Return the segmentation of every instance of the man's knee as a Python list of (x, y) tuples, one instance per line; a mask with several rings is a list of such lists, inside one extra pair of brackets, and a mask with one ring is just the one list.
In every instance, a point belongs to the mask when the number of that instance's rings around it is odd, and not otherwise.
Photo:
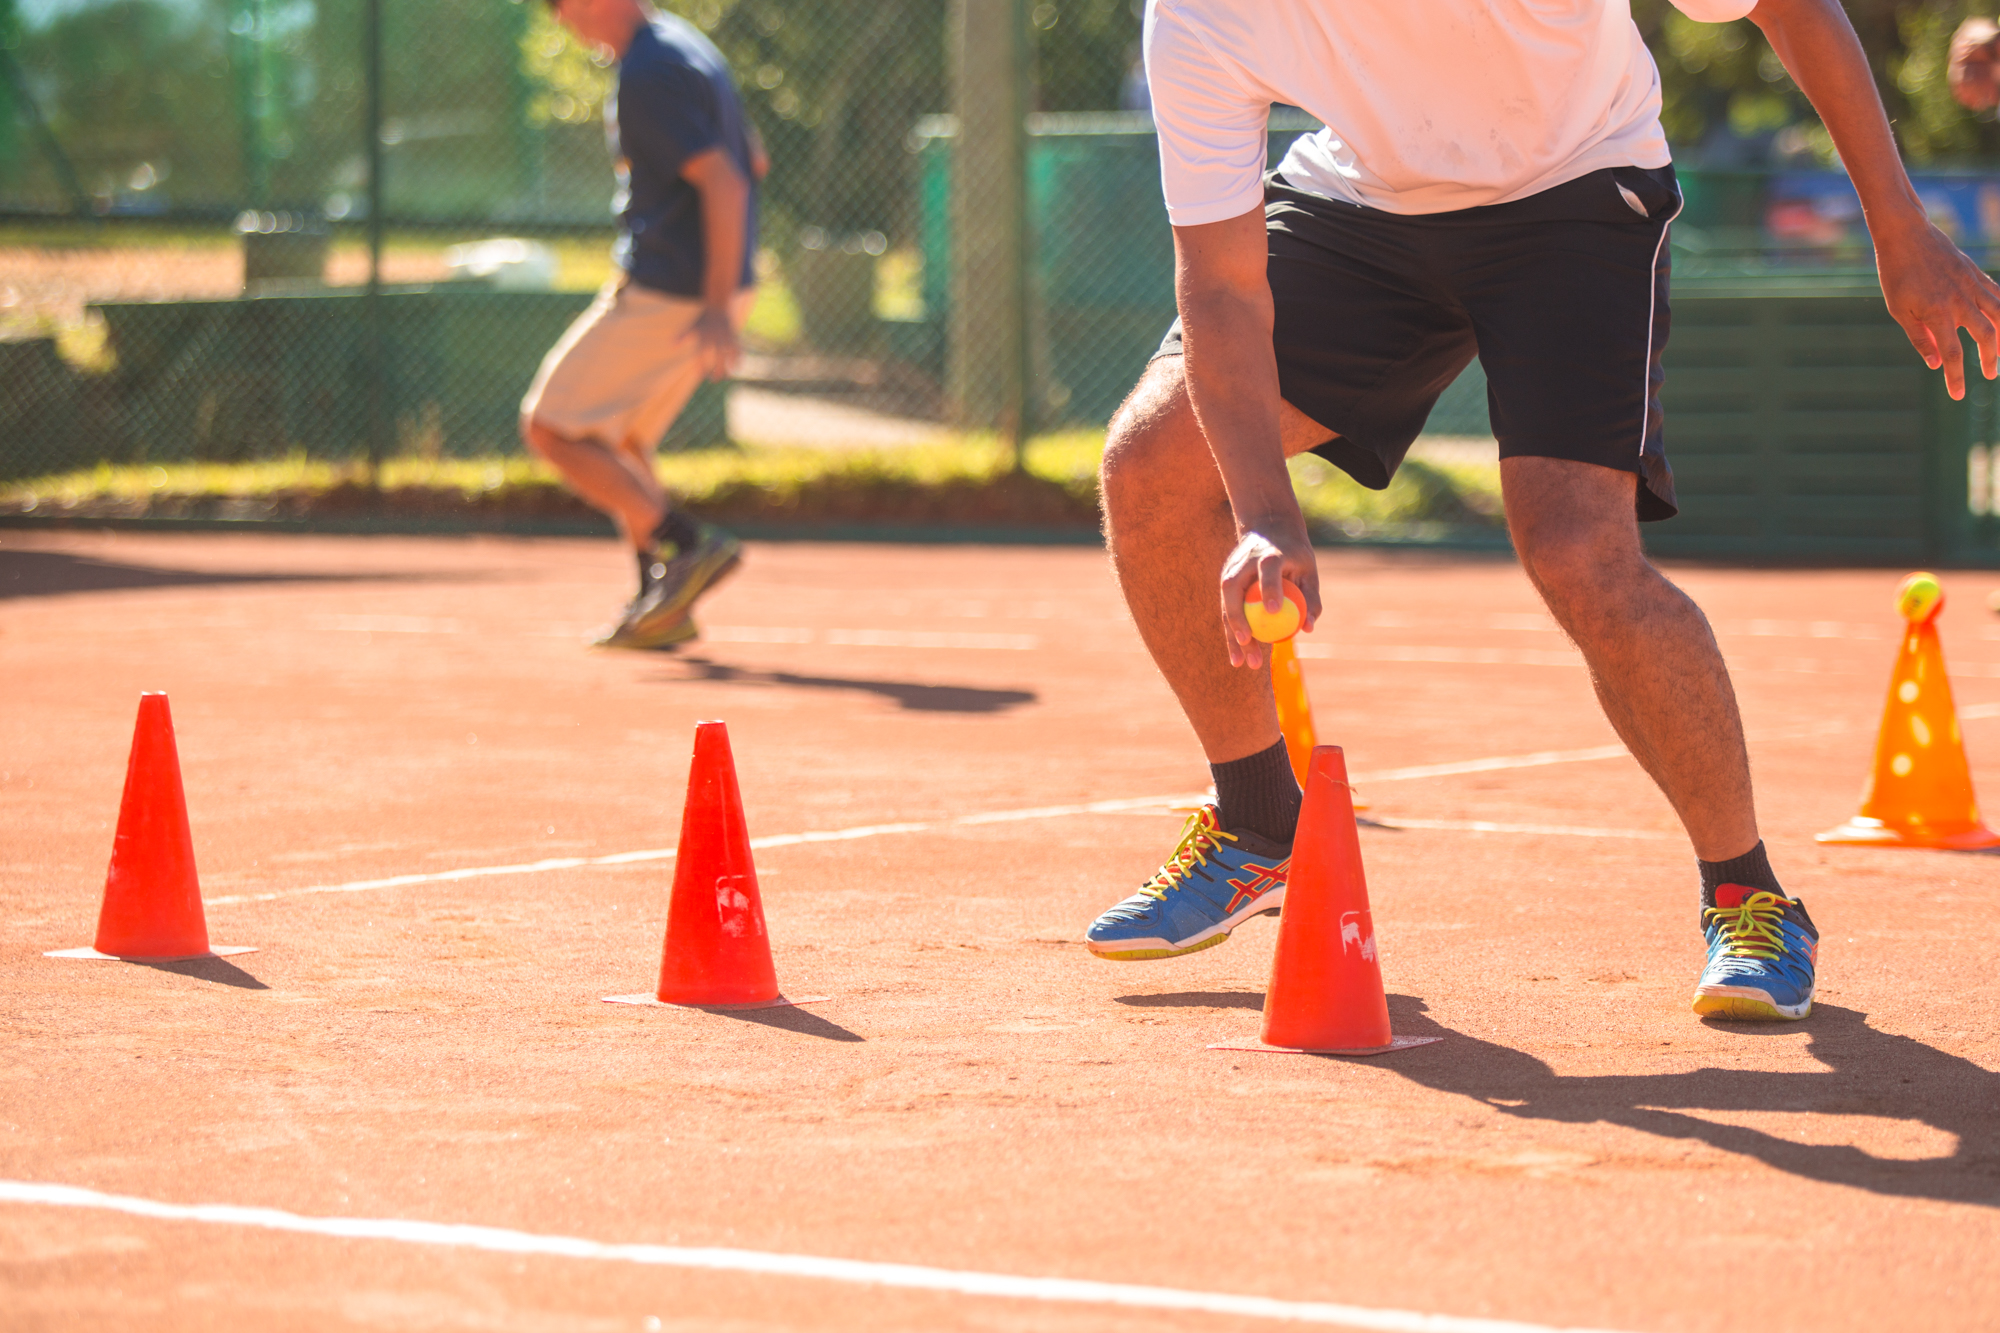
[(1185, 454), (1192, 444), (1205, 448), (1186, 398), (1179, 358), (1162, 358), (1151, 363), (1139, 382), (1118, 409), (1108, 427), (1100, 474), (1106, 504), (1118, 508), (1138, 489), (1153, 487), (1164, 470), (1176, 467), (1175, 451)]

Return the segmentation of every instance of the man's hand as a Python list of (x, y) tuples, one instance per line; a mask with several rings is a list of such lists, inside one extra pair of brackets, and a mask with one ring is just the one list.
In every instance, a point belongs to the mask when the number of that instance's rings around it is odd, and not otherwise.
[(1256, 525), (1245, 531), (1223, 566), (1220, 588), (1221, 606), (1231, 666), (1260, 667), (1266, 659), (1266, 646), (1255, 639), (1242, 609), (1247, 600), (1260, 599), (1268, 610), (1275, 611), (1283, 606), (1282, 579), (1289, 578), (1299, 589), (1305, 600), (1299, 632), (1310, 632), (1321, 610), (1315, 558), (1302, 523), (1294, 516)]
[(732, 375), (741, 361), (742, 347), (734, 322), (727, 308), (705, 307), (687, 335), (697, 340), (705, 378), (714, 381), (723, 380)]
[(1949, 46), (1948, 83), (1953, 96), (1967, 108), (1977, 111), (1989, 110), (2000, 103), (2000, 25), (1985, 17), (1973, 17), (1965, 20), (1954, 33)]
[(1956, 401), (1964, 398), (1966, 376), (1962, 345), (1956, 330), (1967, 329), (1978, 348), (1981, 371), (1989, 381), (2000, 374), (2000, 288), (1934, 226), (1925, 221), (1898, 231), (1881, 227), (1874, 235), (1880, 279), (1887, 307), (1928, 367), (1943, 370), (1949, 396)]

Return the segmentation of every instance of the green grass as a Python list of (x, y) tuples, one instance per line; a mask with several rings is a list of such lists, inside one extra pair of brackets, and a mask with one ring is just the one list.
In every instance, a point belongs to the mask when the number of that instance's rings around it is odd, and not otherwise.
[[(1021, 492), (1009, 474), (1011, 455), (993, 435), (965, 434), (930, 444), (861, 450), (799, 446), (751, 446), (669, 454), (657, 460), (661, 480), (693, 504), (766, 516), (834, 516), (848, 520), (949, 517), (951, 511), (984, 514), (979, 492)], [(182, 500), (245, 500), (359, 488), (369, 483), (365, 464), (292, 456), (257, 462), (169, 462), (95, 467), (0, 484), (0, 507), (17, 513)], [(1493, 526), (1498, 512), (1498, 467), (1406, 463), (1388, 490), (1369, 490), (1314, 455), (1292, 460), (1292, 479), (1308, 521), (1325, 538), (1397, 534), (1424, 536), (1466, 526)], [(391, 458), (382, 464), (381, 489), (452, 494), (494, 506), (545, 498), (562, 490), (562, 481), (541, 458), (512, 454), (487, 458)], [(1026, 455), (1030, 483), (1045, 499), (1035, 513), (1049, 521), (1091, 512), (1104, 436), (1095, 430), (1068, 430), (1032, 439)], [(958, 508), (936, 509), (936, 496), (958, 496)], [(1003, 523), (1012, 510), (1002, 503), (989, 517)]]
[[(976, 497), (982, 489), (1009, 490), (1011, 456), (992, 436), (965, 435), (930, 444), (873, 450), (753, 446), (666, 455), (657, 462), (662, 481), (694, 505), (780, 516), (791, 513), (862, 520), (923, 517), (922, 496)], [(13, 512), (186, 499), (251, 499), (325, 492), (367, 485), (365, 465), (309, 459), (300, 454), (262, 462), (110, 465), (0, 485), (0, 507)], [(1497, 466), (1444, 466), (1411, 461), (1386, 491), (1369, 491), (1314, 456), (1291, 462), (1294, 484), (1307, 518), (1320, 536), (1433, 535), (1446, 529), (1493, 525), (1499, 509)], [(524, 455), (469, 459), (398, 457), (385, 461), (379, 481), (383, 490), (454, 493), (489, 504), (543, 497), (561, 489), (561, 480), (544, 462)], [(1066, 496), (1070, 514), (1087, 513), (1095, 498), (1102, 432), (1075, 429), (1031, 440), (1025, 461), (1033, 484), (1045, 494)]]

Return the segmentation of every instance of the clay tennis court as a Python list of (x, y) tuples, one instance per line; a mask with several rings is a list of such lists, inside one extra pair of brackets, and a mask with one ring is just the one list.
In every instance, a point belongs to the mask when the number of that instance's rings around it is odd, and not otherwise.
[[(703, 605), (708, 639), (678, 656), (593, 654), (579, 645), (621, 594), (627, 563), (608, 542), (0, 533), (0, 1023), (0, 1292), (6, 1328), (581, 1330), (1256, 1329), (1303, 1323), (1383, 1329), (1978, 1329), (2000, 1324), (2000, 859), (1814, 845), (1810, 835), (1853, 814), (1896, 646), (1895, 571), (1674, 570), (1715, 621), (1742, 698), (1773, 862), (1824, 930), (1819, 1009), (1799, 1025), (1701, 1023), (1685, 1010), (1700, 960), (1692, 858), (1663, 800), (1614, 742), (1580, 666), (1509, 560), (1346, 550), (1321, 556), (1329, 613), (1303, 652), (1323, 740), (1341, 743), (1374, 822), (1361, 836), (1396, 1030), (1443, 1041), (1366, 1061), (1211, 1051), (1205, 1043), (1256, 1037), (1275, 922), (1180, 961), (1109, 965), (1085, 954), (1082, 928), (1157, 866), (1207, 775), (1094, 550), (754, 544), (743, 572)], [(602, 1004), (654, 981), (694, 722), (728, 721), (781, 984), (825, 1003), (742, 1015)], [(155, 967), (43, 957), (91, 941), (139, 691), (170, 693), (212, 940), (257, 953)], [(2000, 809), (2000, 623), (1982, 607), (1994, 576), (1947, 572), (1943, 630), (1976, 783)]]

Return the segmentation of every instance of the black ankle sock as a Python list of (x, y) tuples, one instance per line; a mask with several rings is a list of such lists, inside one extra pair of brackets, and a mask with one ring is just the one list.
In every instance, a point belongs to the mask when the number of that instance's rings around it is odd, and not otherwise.
[(651, 535), (655, 544), (670, 544), (675, 547), (676, 553), (687, 551), (699, 544), (700, 536), (698, 523), (684, 511), (670, 505)]
[(1220, 826), (1227, 831), (1245, 829), (1277, 843), (1288, 845), (1294, 840), (1303, 795), (1294, 775), (1285, 744), (1282, 740), (1263, 751), (1235, 761), (1209, 765), (1216, 787)]
[(1728, 883), (1785, 895), (1769, 863), (1764, 843), (1761, 841), (1748, 852), (1736, 858), (1719, 862), (1698, 861), (1703, 907), (1715, 907), (1715, 889), (1722, 884)]

